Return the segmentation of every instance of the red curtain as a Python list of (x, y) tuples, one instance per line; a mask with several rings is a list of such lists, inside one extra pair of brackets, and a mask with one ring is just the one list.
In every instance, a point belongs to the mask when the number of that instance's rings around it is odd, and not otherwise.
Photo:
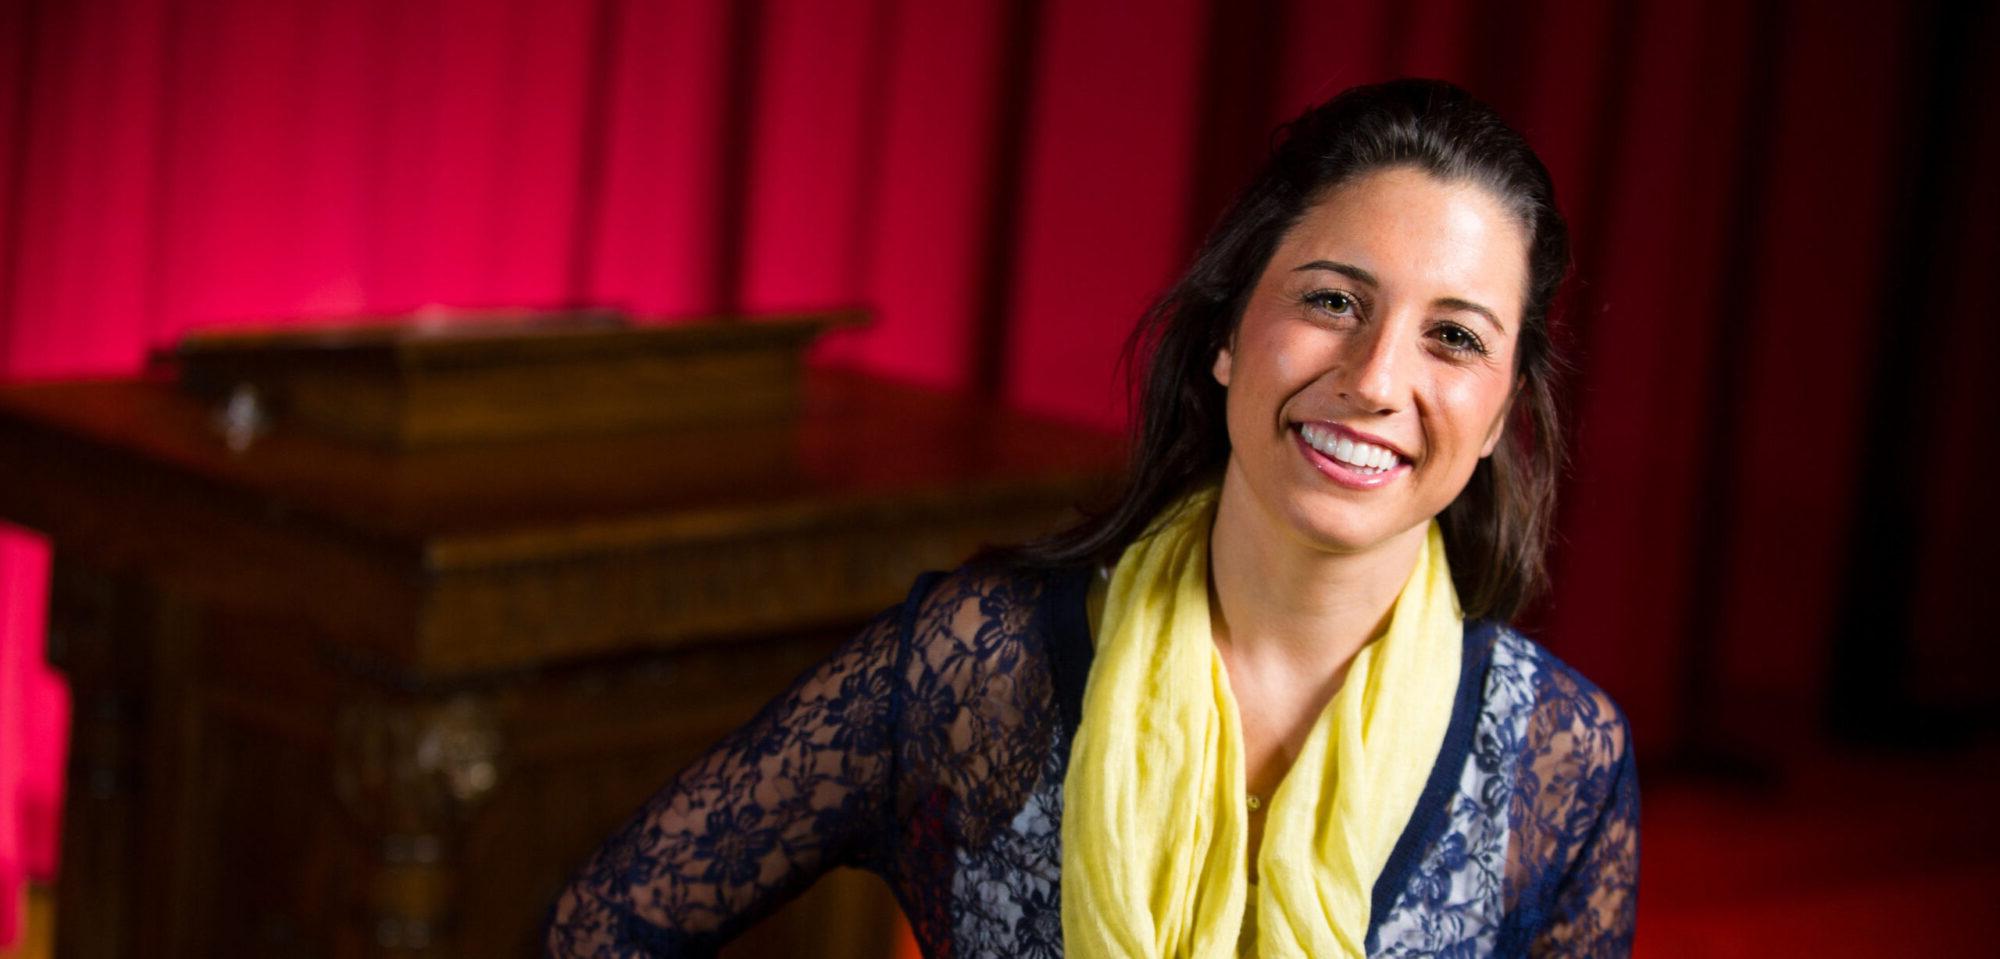
[[(0, 3), (0, 378), (122, 374), (189, 328), (258, 319), (450, 305), (604, 303), (664, 316), (860, 303), (875, 309), (875, 325), (825, 344), (822, 358), (1110, 426), (1124, 418), (1114, 363), (1122, 338), (1258, 158), (1272, 124), (1345, 86), (1407, 73), (1452, 78), (1494, 102), (1538, 145), (1554, 174), (1578, 242), (1565, 328), (1578, 362), (1570, 408), (1575, 431), (1551, 596), (1535, 631), (1626, 705), (1645, 756), (1766, 742), (1773, 729), (1817, 729), (1820, 711), (1894, 720), (1885, 707), (1991, 707), (1994, 654), (1978, 625), (1979, 560), (1999, 529), (1988, 509), (1995, 396), (1980, 386), (1988, 312), (1981, 281), (2000, 258), (2000, 136), (1995, 16), (1983, 4), (1658, 1), (1150, 0), (1146, 2), (699, 0), (16, 0)], [(53, 868), (63, 697), (40, 663), (44, 555), (33, 539), (8, 533), (0, 544), (0, 893)]]

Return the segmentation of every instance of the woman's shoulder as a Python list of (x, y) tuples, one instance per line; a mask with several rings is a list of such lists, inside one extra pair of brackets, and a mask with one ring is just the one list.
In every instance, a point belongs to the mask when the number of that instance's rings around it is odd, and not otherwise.
[(920, 634), (943, 634), (967, 639), (999, 630), (1020, 629), (1033, 616), (1048, 587), (1047, 576), (1038, 571), (1018, 568), (991, 561), (973, 560), (950, 571), (923, 573), (912, 586), (905, 605), (913, 627)]
[(1612, 697), (1589, 678), (1540, 643), (1510, 625), (1490, 625), (1492, 663), (1488, 679), (1489, 689), (1498, 684), (1513, 684), (1515, 694), (1527, 704), (1526, 743), (1539, 758), (1566, 753), (1572, 761), (1593, 768), (1612, 767), (1627, 761), (1630, 751), (1630, 729), (1625, 714)]
[(936, 653), (955, 652), (988, 656), (1028, 643), (1041, 652), (1051, 634), (1070, 629), (1069, 606), (1079, 604), (1086, 581), (1084, 570), (1032, 568), (999, 560), (978, 558), (950, 571), (923, 574), (913, 585), (902, 608), (909, 640), (915, 649)]
[(1480, 636), (1480, 657), (1486, 661), (1485, 694), (1489, 706), (1500, 705), (1518, 713), (1521, 757), (1543, 765), (1559, 761), (1574, 771), (1607, 770), (1627, 762), (1632, 750), (1632, 728), (1615, 700), (1581, 671), (1512, 625), (1482, 621), (1467, 631)]
[(1069, 653), (1081, 616), (1081, 601), (1085, 580), (1071, 571), (1039, 569), (977, 558), (949, 572), (925, 574), (917, 579), (901, 609), (903, 679), (919, 700), (935, 700), (933, 708), (976, 706), (982, 710), (1043, 712), (1067, 684), (1062, 681), (1072, 670)]

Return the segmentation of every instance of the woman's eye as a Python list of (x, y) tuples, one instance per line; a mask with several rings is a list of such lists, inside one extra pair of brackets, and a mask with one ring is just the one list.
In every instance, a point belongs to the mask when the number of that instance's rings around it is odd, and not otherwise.
[(1474, 334), (1463, 327), (1451, 324), (1447, 324), (1439, 328), (1436, 335), (1445, 346), (1454, 351), (1484, 355), (1488, 352), (1483, 342)]
[(1307, 295), (1307, 301), (1312, 305), (1327, 312), (1337, 315), (1351, 315), (1358, 312), (1358, 304), (1354, 297), (1346, 293), (1338, 291), (1316, 291)]

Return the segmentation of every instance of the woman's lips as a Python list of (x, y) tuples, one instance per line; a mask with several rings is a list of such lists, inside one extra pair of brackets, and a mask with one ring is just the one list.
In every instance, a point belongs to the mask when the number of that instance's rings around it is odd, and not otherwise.
[[(1409, 461), (1387, 446), (1355, 441), (1355, 434), (1322, 424), (1297, 424), (1292, 431), (1296, 445), (1308, 462), (1323, 475), (1344, 487), (1362, 490), (1377, 489), (1391, 482), (1409, 469)], [(1387, 465), (1365, 466), (1336, 457), (1343, 453), (1350, 459), (1360, 459), (1377, 465), (1387, 461)]]

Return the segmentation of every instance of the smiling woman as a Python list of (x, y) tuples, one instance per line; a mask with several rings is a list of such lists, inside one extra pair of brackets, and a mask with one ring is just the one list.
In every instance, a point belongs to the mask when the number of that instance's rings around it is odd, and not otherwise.
[[(1285, 235), (1253, 290), (1229, 344), (1217, 352), (1213, 376), (1229, 391), (1227, 422), (1232, 455), (1223, 486), (1222, 515), (1254, 527), (1260, 541), (1302, 537), (1312, 549), (1338, 554), (1387, 549), (1397, 555), (1384, 566), (1408, 570), (1428, 520), (1449, 505), (1500, 439), (1514, 385), (1515, 335), (1525, 298), (1526, 235), (1520, 224), (1483, 187), (1447, 182), (1408, 167), (1367, 173), (1311, 207)], [(1246, 493), (1257, 505), (1236, 506)]]
[(1628, 731), (1619, 710), (1587, 680), (1506, 625), (1538, 585), (1559, 450), (1547, 311), (1567, 266), (1567, 237), (1545, 169), (1517, 134), (1466, 92), (1438, 81), (1402, 81), (1347, 92), (1296, 120), (1181, 279), (1147, 316), (1135, 341), (1149, 357), (1127, 486), (1109, 509), (1056, 536), (918, 580), (908, 597), (670, 784), (587, 864), (556, 907), (548, 941), (552, 956), (702, 955), (835, 864), (871, 868), (892, 885), (930, 956), (1621, 955), (1629, 949), (1637, 900), (1638, 804)]

